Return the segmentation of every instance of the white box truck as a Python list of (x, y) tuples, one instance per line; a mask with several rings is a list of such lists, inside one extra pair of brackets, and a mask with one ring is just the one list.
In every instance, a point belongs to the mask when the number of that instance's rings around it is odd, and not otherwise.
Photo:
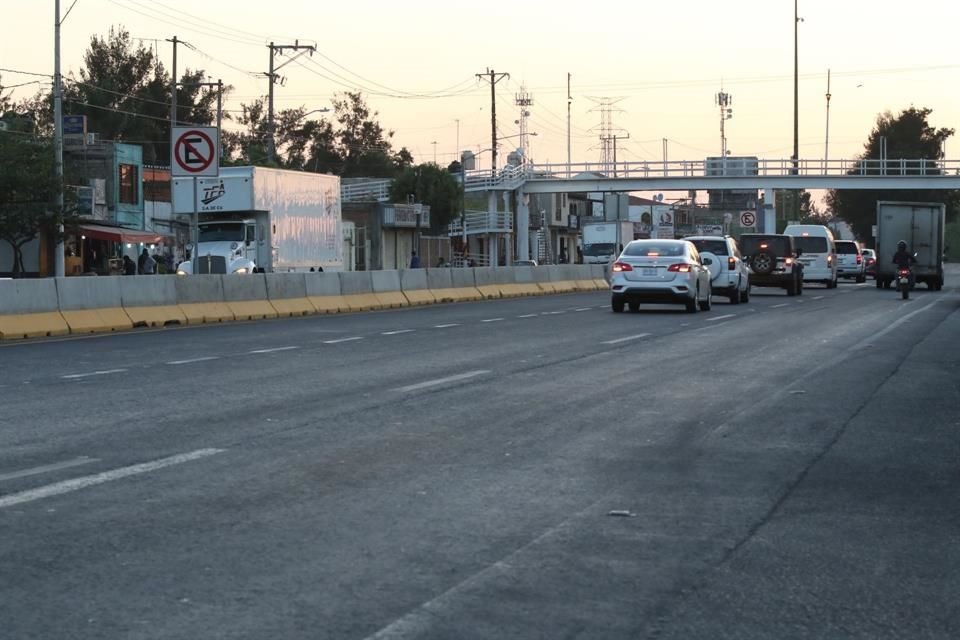
[(609, 264), (620, 252), (618, 244), (624, 246), (635, 238), (635, 224), (631, 222), (612, 222), (595, 222), (585, 223), (582, 228), (582, 245), (583, 263), (588, 264)]
[(196, 190), (192, 178), (174, 179), (175, 212), (181, 215), (199, 213), (199, 243), (196, 251), (191, 252), (191, 259), (178, 266), (178, 274), (203, 273), (242, 274), (258, 272), (295, 272), (321, 268), (327, 271), (343, 270), (340, 177), (314, 173), (245, 166), (222, 168), (219, 177), (197, 179)]
[(892, 262), (899, 240), (906, 241), (909, 253), (916, 253), (917, 262), (914, 268), (916, 282), (926, 284), (929, 289), (940, 290), (944, 282), (943, 256), (944, 250), (945, 204), (939, 203), (878, 201), (877, 206), (876, 247), (877, 255), (877, 288), (889, 287), (896, 274), (896, 267)]

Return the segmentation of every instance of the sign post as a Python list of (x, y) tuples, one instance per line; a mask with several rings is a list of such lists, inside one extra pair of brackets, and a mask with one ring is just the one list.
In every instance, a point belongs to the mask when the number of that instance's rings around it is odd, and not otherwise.
[(219, 132), (217, 127), (173, 127), (171, 157), (171, 178), (191, 177), (193, 182), (192, 253), (193, 272), (197, 273), (199, 266), (198, 256), (199, 242), (199, 209), (197, 203), (198, 177), (219, 177)]

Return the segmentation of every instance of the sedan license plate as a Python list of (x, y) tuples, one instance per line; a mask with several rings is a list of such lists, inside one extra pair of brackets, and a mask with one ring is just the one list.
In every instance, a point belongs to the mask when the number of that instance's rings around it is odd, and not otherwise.
[(657, 275), (657, 269), (654, 267), (646, 267), (642, 269), (642, 276), (649, 277), (653, 277)]

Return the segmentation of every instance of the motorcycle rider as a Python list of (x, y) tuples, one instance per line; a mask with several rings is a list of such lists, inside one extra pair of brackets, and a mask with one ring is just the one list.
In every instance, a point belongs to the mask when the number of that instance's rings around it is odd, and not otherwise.
[(892, 262), (900, 269), (910, 269), (910, 281), (909, 285), (912, 289), (915, 283), (913, 271), (911, 267), (917, 262), (916, 258), (912, 254), (907, 251), (907, 244), (904, 240), (900, 240), (897, 245), (897, 252), (894, 254)]

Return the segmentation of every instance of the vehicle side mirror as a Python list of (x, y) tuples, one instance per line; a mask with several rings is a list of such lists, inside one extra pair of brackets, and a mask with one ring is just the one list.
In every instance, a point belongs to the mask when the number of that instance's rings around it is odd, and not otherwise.
[(799, 257), (802, 255), (803, 255), (803, 250), (798, 248), (797, 250), (796, 248), (796, 256)]

